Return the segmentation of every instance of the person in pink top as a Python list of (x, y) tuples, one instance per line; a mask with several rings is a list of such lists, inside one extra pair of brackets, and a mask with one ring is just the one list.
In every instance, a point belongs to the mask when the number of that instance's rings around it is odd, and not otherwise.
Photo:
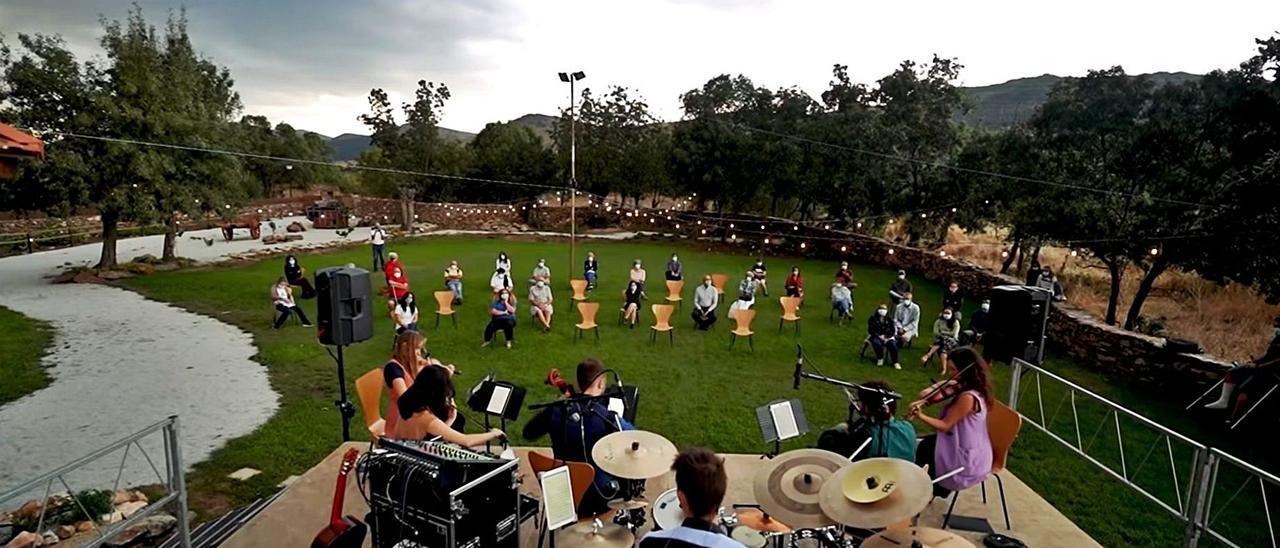
[[(993, 455), (987, 424), (987, 412), (993, 399), (988, 366), (971, 347), (960, 347), (950, 352), (947, 357), (959, 372), (955, 379), (941, 382), (922, 391), (920, 397), (925, 398), (938, 386), (945, 383), (945, 387), (932, 397), (911, 403), (908, 418), (918, 418), (937, 433), (923, 437), (917, 448), (916, 463), (927, 466), (930, 476), (936, 478), (961, 470), (934, 485), (935, 496), (945, 497), (952, 491), (958, 491), (979, 484), (990, 475)], [(926, 406), (946, 402), (940, 415), (936, 418), (923, 413)]]

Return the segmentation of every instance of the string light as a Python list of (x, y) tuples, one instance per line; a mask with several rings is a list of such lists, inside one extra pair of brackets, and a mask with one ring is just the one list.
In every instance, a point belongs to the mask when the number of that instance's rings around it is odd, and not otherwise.
[(761, 226), (761, 230), (765, 230), (766, 228), (766, 227), (763, 223)]
[(678, 231), (681, 227), (681, 225), (677, 223), (675, 226), (675, 227)]
[(841, 252), (846, 252), (847, 250), (847, 246), (842, 245), (840, 249)]
[(804, 250), (807, 246), (808, 245), (804, 242), (801, 242), (799, 247)]
[(797, 231), (799, 230), (799, 226), (797, 225), (793, 225), (793, 230)]
[(732, 240), (736, 240), (736, 234), (731, 234), (730, 239)]
[(947, 254), (945, 250), (940, 250), (940, 256), (945, 257)]
[(1153, 256), (1155, 256), (1159, 254), (1159, 249), (1157, 248), (1151, 248), (1150, 250), (1150, 254)]
[(1073, 257), (1077, 257), (1078, 255), (1078, 254), (1077, 250), (1072, 249), (1070, 255)]
[(927, 218), (927, 213), (922, 213), (920, 214), (921, 218)]
[(734, 223), (730, 223), (729, 228), (733, 229), (735, 228), (735, 224)]
[(706, 230), (707, 229), (702, 229), (701, 232), (702, 235), (705, 235), (707, 233)]
[(830, 225), (824, 225), (824, 230), (830, 230)]
[(892, 255), (895, 253), (894, 249), (890, 248), (888, 251), (889, 256), (890, 255)]
[(890, 224), (894, 224), (895, 222), (895, 220), (893, 219), (889, 219), (888, 223)]
[(1007, 251), (1003, 251), (1002, 250), (1001, 255), (1003, 258), (1007, 258), (1009, 256), (1009, 252)]
[(956, 207), (952, 207), (951, 210), (952, 213), (956, 213), (957, 212), (957, 208)]
[(764, 244), (769, 244), (769, 238), (767, 237), (765, 237), (763, 241), (764, 241)]
[(862, 228), (863, 224), (860, 220), (859, 222), (856, 223), (856, 227), (858, 228)]

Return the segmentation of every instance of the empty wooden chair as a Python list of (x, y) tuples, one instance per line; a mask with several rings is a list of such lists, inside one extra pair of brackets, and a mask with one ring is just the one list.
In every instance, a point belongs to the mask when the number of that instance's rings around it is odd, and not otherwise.
[(666, 304), (655, 304), (651, 306), (654, 317), (654, 324), (651, 328), (651, 343), (655, 342), (657, 333), (662, 332), (667, 332), (672, 346), (674, 345), (674, 329), (670, 322), (670, 318), (676, 308), (672, 305)]
[[(721, 297), (725, 294), (725, 287), (729, 278), (727, 274), (719, 273), (713, 273), (709, 275), (712, 279), (712, 283)], [(723, 297), (719, 300), (723, 303)]]
[(751, 325), (756, 315), (756, 309), (740, 309), (732, 316), (737, 326), (731, 332), (731, 339), (729, 347), (731, 350), (738, 337), (747, 337), (751, 351), (754, 352), (753, 339), (753, 333), (751, 330)]
[(798, 308), (802, 299), (796, 297), (780, 297), (780, 301), (782, 309), (779, 324), (779, 334), (781, 332), (785, 322), (794, 322), (795, 326), (795, 334), (799, 336), (800, 330), (800, 316), (798, 316)]
[(451, 290), (432, 292), (437, 304), (435, 328), (438, 328), (441, 316), (449, 316), (453, 322), (454, 327), (457, 327), (457, 312), (453, 307), (454, 294)]
[(572, 299), (575, 301), (583, 301), (587, 300), (586, 291), (589, 283), (585, 280), (571, 279), (570, 284), (573, 292)]
[(375, 440), (385, 435), (385, 421), (380, 414), (380, 406), (384, 383), (384, 376), (382, 368), (375, 368), (360, 376), (355, 382), (357, 395), (368, 430)]
[(583, 332), (588, 329), (593, 330), (596, 343), (599, 344), (599, 332), (596, 318), (600, 303), (596, 303), (578, 302), (577, 307), (583, 321), (575, 325), (577, 329), (575, 337), (575, 342), (583, 336)]
[(665, 299), (669, 303), (677, 303), (682, 310), (682, 297), (681, 295), (684, 282), (683, 280), (673, 281), (669, 279), (666, 283), (668, 291), (668, 294)]

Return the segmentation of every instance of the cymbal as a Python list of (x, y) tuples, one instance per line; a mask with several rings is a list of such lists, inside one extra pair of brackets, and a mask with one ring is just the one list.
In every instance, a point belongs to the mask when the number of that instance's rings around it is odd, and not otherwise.
[(850, 470), (845, 473), (842, 483), (842, 490), (846, 498), (856, 503), (872, 503), (886, 498), (896, 489), (898, 480), (898, 467), (887, 459), (866, 459), (849, 465)]
[(623, 526), (611, 523), (601, 524), (598, 529), (593, 521), (584, 521), (568, 527), (555, 533), (555, 540), (557, 544), (570, 548), (584, 547), (605, 548), (627, 548), (632, 546), (635, 541), (634, 535)]
[[(903, 521), (917, 515), (927, 507), (932, 497), (932, 485), (926, 472), (914, 463), (897, 459), (880, 458), (866, 460), (883, 462), (871, 465), (852, 464), (839, 471), (832, 480), (826, 483), (820, 491), (819, 503), (824, 514), (832, 520), (843, 525), (860, 528), (879, 528)], [(849, 499), (844, 490), (848, 474), (872, 469), (894, 469), (889, 474), (897, 475), (896, 486), (889, 495), (872, 503), (858, 503)], [(855, 476), (855, 482), (866, 479)]]
[(816, 528), (836, 523), (824, 514), (819, 504), (819, 494), (823, 487), (848, 461), (836, 453), (817, 449), (798, 449), (778, 455), (758, 472), (754, 481), (754, 495), (762, 510), (775, 519), (793, 528)]
[(614, 510), (631, 510), (649, 507), (649, 502), (642, 500), (615, 500), (608, 503), (608, 507)]
[(760, 510), (756, 509), (741, 510), (737, 514), (738, 523), (757, 531), (780, 533), (786, 533), (791, 531), (790, 527), (774, 519)]
[(669, 470), (677, 453), (675, 446), (667, 439), (657, 434), (645, 431), (632, 430), (616, 432), (600, 439), (592, 449), (592, 457), (597, 467), (607, 473), (621, 478), (642, 480), (661, 476)]
[(922, 548), (975, 548), (974, 544), (960, 536), (950, 532), (936, 529), (920, 527), (894, 529), (885, 531), (868, 538), (861, 544), (861, 548), (899, 548), (912, 546), (913, 541), (921, 543)]
[(748, 548), (764, 548), (767, 544), (767, 537), (759, 531), (753, 529), (745, 526), (738, 526), (731, 531), (729, 536), (734, 540)]

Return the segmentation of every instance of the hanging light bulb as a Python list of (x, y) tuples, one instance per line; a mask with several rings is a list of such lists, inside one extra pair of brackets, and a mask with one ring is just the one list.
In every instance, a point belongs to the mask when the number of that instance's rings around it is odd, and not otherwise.
[(893, 219), (889, 219), (889, 224), (894, 224), (895, 222), (895, 220)]
[(824, 230), (830, 230), (830, 225), (824, 225)]
[(921, 218), (925, 218), (927, 217), (927, 213), (922, 213), (920, 214)]
[(945, 257), (947, 254), (945, 250), (942, 250), (939, 253), (941, 254), (939, 255)]
[(763, 224), (761, 224), (761, 230), (765, 230), (766, 228), (767, 227)]
[(890, 248), (888, 251), (889, 256), (890, 255), (892, 255), (895, 253), (894, 249)]
[(706, 233), (706, 229), (702, 229), (701, 232), (702, 235), (705, 235)]
[(733, 229), (734, 227), (735, 229), (735, 225), (734, 223), (730, 223), (729, 228)]
[(702, 225), (701, 220), (699, 220), (697, 221), (696, 222), (697, 225)]
[(1009, 256), (1009, 252), (1007, 251), (1002, 251), (1001, 254), (1002, 258), (1006, 258)]
[(732, 240), (736, 240), (736, 234), (731, 234), (730, 239)]
[(799, 230), (799, 226), (797, 225), (793, 225), (793, 229), (794, 231), (798, 231)]
[(680, 224), (676, 224), (675, 227), (677, 230), (681, 228), (681, 225)]
[(856, 227), (858, 228), (862, 228), (863, 224), (860, 220), (859, 222), (856, 223)]
[(799, 247), (801, 248), (799, 249), (804, 249), (808, 246), (807, 245), (805, 242), (801, 242)]
[(1150, 249), (1150, 253), (1153, 257), (1159, 254), (1159, 249), (1154, 247)]
[(1073, 257), (1077, 257), (1078, 255), (1078, 251), (1073, 249), (1070, 254)]
[(847, 250), (847, 246), (843, 246), (843, 244), (840, 249), (841, 252), (846, 252)]
[(957, 208), (956, 207), (952, 207), (951, 210), (952, 213), (956, 213), (957, 212)]

